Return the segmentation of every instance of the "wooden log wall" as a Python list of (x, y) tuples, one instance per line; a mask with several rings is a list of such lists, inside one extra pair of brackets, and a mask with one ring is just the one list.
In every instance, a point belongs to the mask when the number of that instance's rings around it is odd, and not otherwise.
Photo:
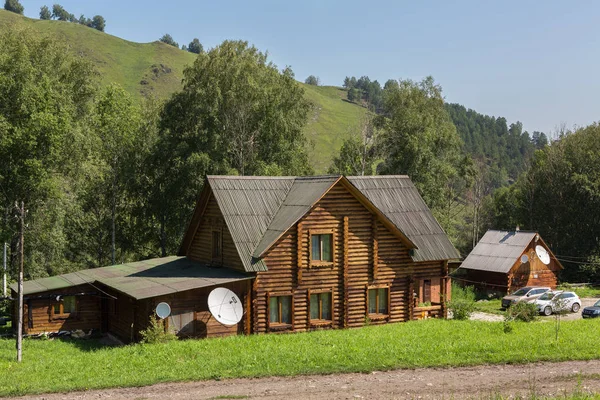
[[(254, 287), (254, 332), (261, 333), (282, 329), (281, 325), (273, 329), (269, 326), (268, 303), (269, 295), (293, 295), (293, 324), (283, 327), (284, 331), (301, 331), (326, 328), (330, 326), (311, 323), (309, 298), (311, 291), (332, 291), (333, 311), (331, 327), (358, 327), (367, 323), (367, 291), (369, 287), (389, 287), (389, 315), (372, 318), (368, 322), (372, 324), (410, 320), (410, 279), (442, 279), (444, 262), (414, 263), (410, 257), (406, 246), (393, 234), (359, 201), (339, 182), (292, 228), (274, 245), (264, 258), (268, 271), (258, 273)], [(332, 232), (334, 239), (333, 247), (334, 253), (332, 265), (311, 265), (310, 242), (312, 232)]]
[[(33, 294), (35, 295), (25, 296), (24, 309), (24, 319), (23, 334), (33, 334), (46, 332), (69, 331), (80, 329), (87, 332), (91, 329), (101, 329), (101, 308), (100, 297), (97, 295), (84, 295), (76, 296), (77, 306), (77, 312), (66, 318), (62, 318), (53, 315), (53, 307), (57, 303), (56, 296), (66, 296), (84, 293), (91, 293), (97, 291), (88, 285), (82, 285), (74, 287)], [(50, 296), (46, 298), (35, 298), (41, 296)]]
[(128, 343), (139, 339), (138, 333), (139, 329), (136, 312), (138, 307), (137, 303), (134, 299), (111, 288), (98, 284), (100, 288), (114, 298), (107, 299), (107, 307), (108, 311), (107, 315), (108, 321), (107, 320), (108, 331), (124, 342)]
[(463, 273), (457, 276), (456, 282), (463, 286), (473, 286), (482, 291), (498, 293), (506, 293), (508, 289), (508, 276), (507, 274), (492, 272), (477, 270), (463, 270)]
[[(156, 297), (139, 301), (140, 305), (140, 314), (144, 315), (144, 321), (147, 326), (150, 316), (154, 315), (155, 307), (161, 302), (167, 302), (171, 308), (173, 318), (168, 318), (169, 327), (175, 331), (181, 338), (205, 338), (227, 336), (246, 332), (246, 324), (251, 322), (245, 317), (239, 323), (233, 326), (225, 326), (218, 322), (210, 313), (208, 307), (208, 296), (213, 287), (208, 287)], [(249, 281), (238, 281), (218, 286), (228, 288), (238, 295), (243, 304), (244, 312), (251, 312), (247, 309)], [(185, 327), (181, 323), (182, 319), (178, 317), (183, 315), (187, 318)]]
[(521, 263), (520, 256), (509, 272), (509, 286), (508, 291), (513, 292), (521, 287), (528, 286), (547, 286), (554, 289), (558, 283), (558, 274), (560, 270), (560, 266), (555, 258), (551, 257), (549, 265), (544, 264), (537, 256), (535, 249), (536, 245), (540, 245), (550, 251), (542, 241), (537, 241), (533, 240), (526, 249), (523, 254), (527, 254), (529, 262), (525, 263)]
[[(221, 265), (242, 271), (245, 271), (229, 230), (226, 225), (222, 214), (214, 197), (211, 193), (198, 227), (187, 255), (190, 259), (209, 264)], [(212, 239), (213, 231), (218, 231), (222, 232), (222, 260), (212, 260)]]

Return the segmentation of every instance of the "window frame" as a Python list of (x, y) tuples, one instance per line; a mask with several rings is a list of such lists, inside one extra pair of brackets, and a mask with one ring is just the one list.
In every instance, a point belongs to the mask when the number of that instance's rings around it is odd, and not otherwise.
[[(335, 314), (334, 312), (335, 308), (334, 303), (334, 288), (325, 288), (323, 289), (310, 289), (307, 291), (308, 299), (308, 314), (309, 324), (313, 326), (327, 326), (332, 325), (335, 318)], [(330, 305), (331, 309), (330, 311), (331, 319), (325, 319), (319, 318), (314, 320), (311, 315), (311, 296), (313, 295), (321, 295), (326, 293), (330, 294), (331, 298)], [(322, 317), (322, 300), (319, 296), (319, 316)]]
[[(294, 328), (294, 293), (290, 291), (286, 291), (284, 292), (271, 292), (267, 293), (267, 310), (266, 315), (267, 325), (269, 330), (289, 330)], [(280, 322), (271, 322), (271, 297), (290, 297), (290, 323)], [(278, 300), (278, 313), (279, 321), (283, 320), (282, 319), (282, 303)]]
[[(333, 267), (336, 261), (335, 248), (336, 238), (336, 234), (334, 229), (309, 229), (309, 265), (312, 267)], [(317, 235), (319, 236), (324, 235), (331, 235), (331, 261), (319, 260), (315, 260), (312, 258), (313, 252), (313, 236)], [(322, 259), (322, 247), (320, 253)]]
[[(390, 285), (366, 285), (366, 300), (365, 304), (366, 308), (366, 314), (370, 320), (381, 320), (388, 319), (390, 315), (391, 299), (391, 289)], [(387, 313), (381, 313), (378, 312), (374, 313), (369, 313), (369, 294), (370, 290), (376, 290), (376, 308), (378, 311), (379, 299), (379, 289), (387, 289)]]
[[(223, 233), (221, 229), (212, 229), (211, 240), (211, 259), (213, 263), (217, 263), (221, 264), (223, 259)], [(219, 239), (215, 242), (215, 235), (217, 235)], [(216, 248), (219, 250), (218, 255), (215, 251)], [(218, 247), (215, 246), (216, 242), (218, 244)]]
[[(51, 315), (53, 320), (62, 320), (77, 316), (79, 307), (79, 301), (77, 296), (73, 295), (60, 295), (60, 301), (54, 302), (51, 306)], [(70, 312), (64, 312), (64, 298), (73, 298), (74, 306), (74, 311)], [(59, 313), (56, 313), (56, 309), (57, 305), (59, 309)]]

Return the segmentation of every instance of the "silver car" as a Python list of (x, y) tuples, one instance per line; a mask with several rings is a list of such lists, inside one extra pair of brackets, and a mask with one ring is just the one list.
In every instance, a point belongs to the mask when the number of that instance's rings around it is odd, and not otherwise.
[(539, 312), (547, 316), (551, 315), (553, 313), (569, 311), (574, 312), (574, 313), (579, 311), (581, 307), (581, 301), (577, 294), (573, 292), (559, 291), (551, 291), (544, 294), (534, 301), (534, 303), (538, 308)]
[(550, 287), (542, 287), (528, 286), (519, 289), (513, 293), (502, 298), (501, 305), (503, 309), (507, 309), (514, 304), (522, 301), (527, 302), (531, 302), (550, 290)]

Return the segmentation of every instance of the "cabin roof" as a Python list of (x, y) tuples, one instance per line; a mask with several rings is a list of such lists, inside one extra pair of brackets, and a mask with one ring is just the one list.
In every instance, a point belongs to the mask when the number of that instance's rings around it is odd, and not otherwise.
[[(208, 176), (207, 181), (218, 204), (244, 267), (247, 272), (267, 271), (266, 266), (262, 260), (251, 257), (256, 247), (267, 230), (270, 223), (287, 196), (295, 181), (296, 177), (250, 177), (228, 176)], [(186, 235), (192, 235), (195, 233), (188, 231)]]
[(486, 271), (504, 273), (508, 273), (514, 264), (527, 248), (537, 234), (536, 232), (488, 230), (485, 234), (460, 266), (460, 268)]
[(287, 195), (269, 224), (260, 241), (254, 250), (253, 257), (258, 258), (267, 250), (291, 227), (307, 213), (315, 204), (334, 184), (340, 180), (341, 176), (319, 176), (315, 177), (301, 177), (295, 178), (293, 183), (289, 190)]
[[(260, 257), (288, 230), (299, 220), (339, 181), (352, 188), (361, 201), (373, 210), (404, 240), (408, 247), (414, 249), (413, 260), (418, 261), (426, 261), (458, 259), (460, 256), (422, 199), (414, 185), (407, 176), (389, 176), (345, 177), (337, 175), (332, 176), (298, 177), (264, 177), (208, 176), (207, 183), (216, 200), (239, 254), (246, 272), (266, 271), (267, 267)], [(196, 225), (192, 222), (185, 236), (180, 254), (184, 254), (195, 232)], [(194, 218), (198, 220), (203, 207), (199, 201)], [(205, 188), (204, 195), (209, 192)]]
[[(184, 257), (172, 256), (85, 270), (24, 282), (24, 295), (29, 295), (77, 286), (88, 283), (93, 284), (98, 282), (138, 300), (205, 287), (217, 286), (234, 281), (251, 279), (254, 277), (226, 268), (212, 268)], [(17, 290), (17, 285), (13, 284), (10, 289)]]
[(448, 237), (425, 203), (415, 186), (408, 176), (396, 175), (384, 176), (351, 176), (347, 179), (362, 193), (401, 231), (415, 244), (416, 248), (412, 257), (414, 261), (425, 261), (459, 259), (460, 255), (450, 241)]

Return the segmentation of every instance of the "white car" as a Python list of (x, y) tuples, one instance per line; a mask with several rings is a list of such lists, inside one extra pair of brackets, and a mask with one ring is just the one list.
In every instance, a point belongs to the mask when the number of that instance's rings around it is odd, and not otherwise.
[(578, 312), (581, 307), (581, 300), (574, 292), (558, 291), (550, 291), (545, 293), (533, 302), (538, 308), (539, 312), (547, 316), (560, 311), (565, 311)]

